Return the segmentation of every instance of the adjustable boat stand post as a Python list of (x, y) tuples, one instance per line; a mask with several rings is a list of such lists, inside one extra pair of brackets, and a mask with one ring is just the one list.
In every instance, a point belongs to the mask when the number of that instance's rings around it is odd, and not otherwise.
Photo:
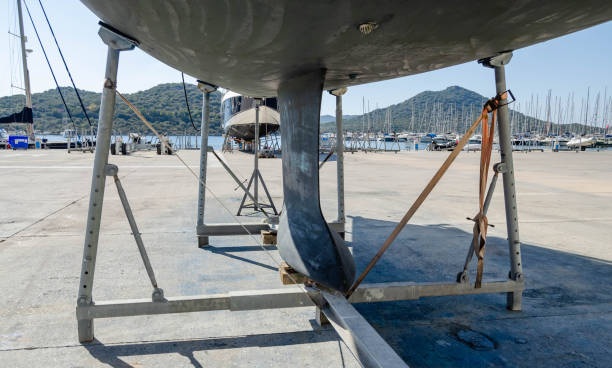
[[(521, 261), (517, 206), (513, 162), (509, 112), (506, 100), (502, 100), (498, 112), (499, 139), (501, 155), (501, 161), (500, 170), (503, 174), (503, 183), (506, 221), (510, 258), (510, 266), (509, 279), (517, 282), (524, 283)], [(512, 52), (503, 52), (496, 56), (480, 60), (478, 61), (486, 67), (493, 68), (495, 72), (496, 90), (497, 95), (506, 92), (505, 67), (510, 61), (512, 56)], [(507, 308), (511, 310), (521, 310), (522, 296), (523, 290), (515, 290), (507, 293)]]
[[(264, 212), (266, 208), (271, 208), (275, 216), (278, 214), (260, 171), (258, 163), (259, 157), (259, 147), (260, 143), (259, 130), (259, 115), (261, 99), (255, 99), (256, 106), (255, 107), (255, 127), (253, 144), (254, 160), (254, 167), (253, 172), (250, 178), (244, 195), (237, 212), (237, 216), (241, 216), (241, 211), (246, 208), (252, 208), (256, 211), (260, 211)], [(267, 197), (269, 204), (259, 202), (259, 183), (260, 181)], [(245, 204), (245, 202), (250, 193), (250, 189), (252, 184), (254, 189), (251, 197), (253, 201), (252, 203)]]
[[(259, 128), (259, 121), (260, 103), (260, 99), (255, 100), (256, 105), (255, 110), (255, 128), (253, 145), (254, 157), (254, 170), (252, 179), (254, 180), (254, 198), (253, 207), (255, 211), (258, 211), (259, 201), (258, 193), (259, 179), (258, 175), (259, 171), (258, 158), (259, 160), (259, 147), (260, 143)], [(246, 197), (246, 192), (243, 198), (243, 204)], [(238, 215), (241, 213), (239, 208)]]
[(83, 255), (77, 304), (77, 313), (79, 341), (83, 342), (93, 340), (93, 319), (80, 314), (80, 309), (93, 305), (92, 294), (95, 267), (106, 176), (105, 171), (107, 165), (110, 146), (110, 141), (115, 103), (116, 80), (120, 51), (133, 49), (137, 42), (103, 27), (97, 32), (101, 38), (108, 46), (104, 86), (102, 95), (97, 135), (91, 188)]
[(337, 216), (336, 223), (342, 224), (342, 231), (340, 235), (344, 237), (345, 212), (344, 199), (344, 143), (343, 124), (342, 101), (342, 96), (347, 92), (347, 88), (342, 88), (333, 90), (328, 92), (336, 97), (336, 134), (337, 176)]
[[(210, 93), (215, 91), (218, 87), (198, 80), (198, 88), (203, 92), (202, 118), (200, 131), (201, 133), (200, 156), (200, 167), (198, 189), (198, 204), (197, 223), (196, 232), (198, 227), (204, 226), (206, 180), (207, 164), (208, 139), (209, 123), (209, 117), (210, 111), (209, 107), (210, 101)], [(209, 245), (209, 241), (208, 236), (198, 236), (198, 246), (201, 248)]]

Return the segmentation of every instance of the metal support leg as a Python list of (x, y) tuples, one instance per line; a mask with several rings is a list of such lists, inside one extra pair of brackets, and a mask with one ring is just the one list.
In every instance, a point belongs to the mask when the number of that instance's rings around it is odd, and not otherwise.
[[(250, 189), (244, 186), (244, 184), (235, 174), (231, 169), (218, 155), (210, 145), (207, 150), (212, 153), (216, 157), (218, 161), (241, 189), (245, 192), (245, 196), (248, 196), (252, 201), (256, 201), (251, 193), (250, 194)], [(241, 204), (239, 211), (244, 203), (245, 198), (243, 198), (243, 202)], [(261, 211), (265, 214), (265, 211)], [(237, 214), (240, 215), (240, 213)], [(275, 212), (276, 214), (276, 209)]]
[[(238, 210), (237, 215), (238, 216), (242, 215), (241, 214), (242, 209), (246, 206), (244, 206), (247, 196), (247, 193), (250, 194), (250, 189), (253, 182), (255, 175), (256, 177), (256, 172), (254, 171), (251, 176), (249, 180), (248, 184), (245, 190), (245, 194), (243, 197)], [(256, 201), (253, 196), (253, 203), (256, 203)]]
[[(516, 281), (523, 281), (520, 247), (517, 206), (512, 151), (509, 114), (508, 107), (504, 105), (505, 100), (502, 100), (502, 105), (498, 111), (499, 140), (501, 155), (501, 163), (504, 165), (503, 170), (503, 183), (505, 206), (506, 219), (511, 267), (509, 274), (509, 278)], [(495, 57), (488, 59), (483, 62), (484, 66), (492, 67), (495, 71), (496, 93), (500, 94), (506, 91), (505, 69), (504, 65), (508, 64), (512, 55), (511, 53), (503, 53)], [(507, 293), (507, 308), (511, 310), (521, 310), (522, 291), (516, 291)]]
[(254, 144), (254, 174), (253, 172), (254, 180), (254, 196), (255, 200), (253, 204), (255, 212), (259, 210), (259, 205), (258, 201), (259, 199), (258, 195), (258, 191), (259, 175), (258, 177), (259, 170), (258, 165), (259, 153), (258, 155), (259, 149), (259, 111), (260, 103), (259, 99), (256, 100), (255, 115), (255, 128), (253, 146)]
[[(257, 174), (258, 176), (263, 188), (267, 198), (268, 198), (269, 204), (269, 205), (272, 209), (274, 214), (277, 215), (278, 215), (278, 213), (275, 207), (274, 203), (268, 190), (264, 180), (263, 181), (263, 176), (262, 176), (260, 171), (258, 169)], [(262, 211), (264, 210), (262, 209), (261, 209)]]
[(337, 165), (337, 222), (345, 224), (344, 190), (344, 161), (343, 157), (344, 149), (343, 122), (342, 101), (342, 97), (346, 92), (348, 88), (340, 88), (329, 92), (336, 97), (336, 143)]
[[(238, 210), (237, 215), (240, 216), (243, 208), (252, 208), (256, 211), (261, 211), (264, 215), (268, 216), (266, 213), (265, 208), (272, 208), (274, 215), (278, 214), (271, 197), (260, 172), (258, 163), (259, 159), (259, 148), (260, 143), (259, 134), (259, 115), (261, 100), (256, 98), (255, 117), (255, 124), (253, 145), (254, 159), (254, 169), (249, 181), (249, 185), (248, 185)], [(259, 202), (259, 187), (260, 181), (262, 185), (267, 197), (269, 204)], [(253, 202), (245, 205), (245, 203), (247, 196), (251, 198)], [(253, 183), (253, 195), (250, 194), (250, 187)]]
[[(104, 88), (102, 94), (93, 171), (84, 247), (77, 303), (77, 312), (80, 307), (85, 307), (93, 304), (92, 293), (102, 208), (105, 184), (105, 168), (107, 164), (115, 103), (116, 78), (120, 51), (133, 49), (136, 43), (105, 28), (100, 28), (99, 35), (108, 46)], [(93, 319), (78, 319), (78, 333), (80, 342), (92, 341), (94, 337)]]
[[(209, 119), (209, 112), (210, 92), (217, 90), (214, 86), (198, 81), (198, 86), (203, 92), (202, 118), (200, 132), (201, 132), (200, 157), (200, 170), (199, 177), (200, 181), (198, 187), (198, 203), (197, 226), (204, 226), (205, 204), (205, 193), (207, 162)], [(208, 236), (198, 236), (198, 247), (201, 248), (209, 246), (209, 241)]]
[(138, 228), (126, 195), (118, 176), (118, 167), (109, 163), (106, 167), (105, 174), (113, 177), (118, 193), (132, 232), (134, 237), (140, 254), (154, 290), (152, 296), (153, 301), (164, 301), (163, 290), (159, 288), (148, 256), (140, 233)]

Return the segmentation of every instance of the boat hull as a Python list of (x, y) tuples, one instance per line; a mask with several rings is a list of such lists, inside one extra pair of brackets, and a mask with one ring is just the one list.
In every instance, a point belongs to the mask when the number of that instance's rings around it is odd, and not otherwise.
[[(248, 141), (252, 141), (255, 136), (255, 123), (248, 124), (232, 125), (225, 128), (225, 134), (232, 137), (242, 140)], [(269, 124), (265, 123), (259, 125), (259, 137), (263, 137), (270, 134), (277, 132), (280, 127), (278, 124)]]
[(308, 71), (325, 69), (324, 90), (333, 89), (421, 73), (491, 56), (506, 50), (514, 50), (580, 30), (612, 19), (612, 8), (608, 0), (576, 0), (498, 2), (440, 0), (436, 2), (392, 0), (383, 1), (347, 0), (338, 1), (316, 0), (306, 2), (278, 0), (261, 1), (173, 0), (128, 1), (122, 0), (82, 0), (101, 20), (138, 41), (141, 49), (165, 63), (199, 79), (250, 96), (275, 96), (282, 81)]
[[(255, 138), (255, 131), (257, 118), (256, 114), (255, 99), (230, 92), (223, 99), (221, 103), (223, 115), (223, 125), (225, 134), (231, 137), (243, 140), (250, 141)], [(259, 138), (276, 132), (280, 127), (280, 115), (277, 109), (277, 102), (276, 98), (269, 98), (262, 101), (263, 105), (259, 106)]]
[(571, 148), (587, 147), (591, 147), (595, 145), (596, 144), (596, 140), (592, 137), (581, 138), (572, 138), (568, 143), (567, 141), (567, 146)]

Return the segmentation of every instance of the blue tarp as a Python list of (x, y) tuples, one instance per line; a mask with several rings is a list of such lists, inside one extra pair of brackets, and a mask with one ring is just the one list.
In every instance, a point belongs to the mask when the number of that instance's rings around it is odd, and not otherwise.
[(13, 149), (27, 149), (28, 147), (28, 137), (26, 136), (9, 136), (9, 143)]

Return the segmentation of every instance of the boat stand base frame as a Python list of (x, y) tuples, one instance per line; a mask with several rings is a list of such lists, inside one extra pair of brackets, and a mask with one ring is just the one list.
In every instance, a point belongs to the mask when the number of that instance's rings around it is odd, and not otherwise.
[[(352, 351), (356, 351), (365, 366), (387, 366), (375, 363), (380, 359), (389, 359), (389, 351), (393, 351), (350, 304), (412, 300), (417, 300), (424, 297), (507, 293), (509, 299), (521, 294), (525, 288), (524, 281), (507, 280), (482, 283), (482, 288), (475, 288), (473, 284), (461, 283), (429, 283), (397, 282), (364, 284), (354, 292), (348, 301), (341, 296), (333, 295), (308, 287), (306, 293), (301, 287), (291, 286), (275, 289), (236, 291), (227, 293), (192, 296), (170, 297), (155, 301), (151, 299), (132, 299), (94, 302), (76, 305), (78, 324), (79, 341), (82, 343), (94, 341), (94, 319), (164, 314), (226, 310), (231, 311), (241, 311), (317, 306), (316, 321), (320, 324), (330, 323)], [(377, 344), (366, 343), (373, 339)]]
[[(251, 223), (218, 223), (197, 225), (196, 230), (199, 248), (205, 248), (210, 246), (209, 237), (214, 236), (229, 236), (252, 235), (259, 235), (262, 231), (275, 230), (275, 224), (266, 222), (255, 222)], [(345, 222), (330, 222), (327, 224), (343, 238), (345, 237)]]

